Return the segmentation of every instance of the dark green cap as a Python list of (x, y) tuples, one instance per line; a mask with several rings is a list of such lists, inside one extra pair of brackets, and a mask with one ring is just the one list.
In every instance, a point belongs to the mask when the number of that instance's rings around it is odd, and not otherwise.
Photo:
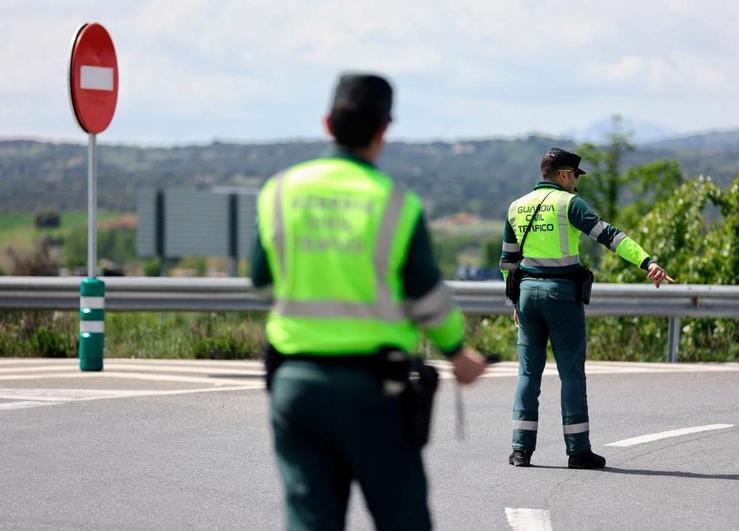
[(548, 153), (544, 155), (541, 165), (544, 170), (545, 165), (554, 170), (575, 170), (577, 176), (587, 173), (580, 169), (579, 165), (581, 161), (581, 157), (577, 154), (566, 151), (559, 148), (551, 148)]
[(389, 82), (381, 76), (371, 74), (347, 73), (340, 76), (334, 94), (331, 110), (363, 111), (380, 114), (387, 119), (391, 119), (391, 114), (393, 90)]

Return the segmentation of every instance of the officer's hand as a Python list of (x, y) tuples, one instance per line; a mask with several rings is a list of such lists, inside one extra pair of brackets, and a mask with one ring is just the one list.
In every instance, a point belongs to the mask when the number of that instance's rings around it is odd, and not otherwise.
[(513, 319), (516, 327), (518, 328), (520, 325), (518, 316), (517, 311), (517, 310), (514, 306), (513, 315)]
[(653, 281), (656, 287), (659, 288), (662, 281), (666, 281), (670, 283), (675, 283), (675, 280), (670, 277), (663, 268), (653, 261), (648, 267), (648, 278)]
[(451, 360), (453, 367), (453, 372), (458, 382), (462, 384), (470, 384), (475, 380), (485, 371), (487, 363), (484, 357), (479, 354), (476, 350), (464, 346), (463, 350), (456, 355)]

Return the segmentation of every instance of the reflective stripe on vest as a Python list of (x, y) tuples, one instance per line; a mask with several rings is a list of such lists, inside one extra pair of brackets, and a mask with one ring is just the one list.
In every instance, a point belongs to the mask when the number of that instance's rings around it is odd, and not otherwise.
[(560, 249), (563, 256), (570, 256), (569, 237), (568, 231), (569, 225), (567, 214), (567, 208), (569, 197), (567, 194), (558, 194), (559, 197), (556, 205), (560, 244)]
[(614, 252), (615, 252), (620, 243), (628, 236), (623, 232), (619, 232), (613, 239), (610, 245), (610, 249)]
[(575, 255), (571, 256), (567, 256), (560, 258), (524, 258), (521, 263), (525, 266), (559, 267), (579, 264), (580, 262), (579, 256)]
[(407, 301), (404, 306), (407, 314), (413, 321), (422, 326), (427, 327), (431, 327), (440, 326), (449, 315), (453, 308), (453, 305), (450, 291), (444, 282), (440, 280), (438, 284), (433, 288), (427, 294), (420, 298)]
[[(407, 320), (404, 309), (393, 300), (392, 289), (386, 282), (392, 242), (405, 200), (405, 191), (395, 184), (380, 224), (373, 259), (376, 275), (376, 301), (372, 303), (352, 302), (333, 300), (322, 300), (300, 301), (276, 297), (273, 310), (283, 316), (299, 318), (304, 317), (378, 319), (388, 322), (398, 322)], [(274, 235), (276, 251), (282, 278), (287, 278), (286, 274), (284, 230), (284, 222), (281, 205), (282, 201), (282, 185), (283, 177), (278, 177), (275, 187)]]
[(597, 241), (599, 236), (603, 233), (604, 230), (610, 226), (609, 224), (601, 220), (599, 220), (593, 227), (588, 235), (592, 239)]
[(286, 279), (286, 263), (284, 250), (285, 246), (284, 237), (284, 223), (282, 209), (282, 197), (283, 175), (279, 174), (273, 178), (275, 179), (274, 217), (273, 234), (275, 250), (277, 254), (277, 258), (279, 270), (279, 274)]
[(511, 243), (503, 242), (502, 249), (503, 251), (508, 252), (519, 252), (520, 248), (518, 243)]

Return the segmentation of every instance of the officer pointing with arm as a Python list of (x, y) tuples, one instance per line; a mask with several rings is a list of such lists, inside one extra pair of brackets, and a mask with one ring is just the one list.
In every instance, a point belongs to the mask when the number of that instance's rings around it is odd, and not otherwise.
[(340, 77), (325, 127), (335, 141), (335, 149), (325, 156), (292, 167), (268, 180), (258, 198), (258, 233), (252, 261), (252, 279), (255, 286), (273, 285), (273, 305), (265, 326), (270, 349), (267, 358), (275, 452), (286, 495), (288, 529), (295, 530), (343, 530), (351, 482), (358, 481), (377, 529), (430, 529), (431, 522), (427, 501), (427, 483), (419, 444), (404, 433), (404, 409), (398, 396), (387, 392), (382, 380), (390, 361), (416, 349), (421, 329), (435, 346), (451, 360), (458, 382), (471, 384), (485, 369), (485, 360), (476, 352), (463, 346), (464, 323), (460, 309), (453, 303), (435, 262), (419, 197), (405, 190), (375, 166), (391, 120), (392, 88), (386, 80), (376, 75), (354, 74)]
[(584, 233), (631, 263), (647, 271), (647, 276), (658, 288), (662, 281), (674, 282), (658, 264), (633, 240), (617, 228), (600, 219), (579, 196), (574, 195), (577, 179), (586, 172), (578, 168), (581, 158), (575, 154), (554, 147), (541, 160), (541, 180), (530, 193), (514, 201), (509, 208), (505, 226), (500, 268), (506, 278), (512, 280), (522, 273), (520, 289), (514, 312), (518, 333), (519, 377), (514, 399), (512, 448), (509, 463), (515, 466), (528, 466), (536, 446), (541, 379), (546, 360), (546, 342), (551, 341), (561, 383), (561, 409), (564, 436), (569, 468), (603, 468), (606, 460), (591, 451), (585, 374), (586, 340), (584, 302), (588, 301), (592, 277), (579, 262), (579, 236)]

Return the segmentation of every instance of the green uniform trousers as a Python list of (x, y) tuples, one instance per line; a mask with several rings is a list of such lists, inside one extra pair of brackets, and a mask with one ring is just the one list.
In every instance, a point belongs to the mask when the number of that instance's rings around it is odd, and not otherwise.
[(407, 444), (402, 436), (398, 400), (383, 394), (378, 379), (363, 369), (323, 365), (309, 361), (285, 361), (275, 374), (271, 397), (271, 413), (277, 462), (285, 489), (287, 509), (287, 526), (289, 530), (316, 530), (327, 531), (344, 529), (351, 482), (356, 479), (361, 488), (368, 508), (378, 530), (427, 530), (432, 528), (427, 501), (427, 484), (420, 449)]
[(538, 408), (542, 374), (545, 366), (547, 343), (550, 339), (561, 383), (561, 409), (564, 439), (568, 456), (590, 450), (585, 368), (586, 340), (584, 305), (577, 301), (576, 285), (573, 281), (565, 279), (546, 279), (524, 278), (517, 310), (520, 325), (518, 332), (519, 376), (514, 399), (512, 448), (518, 450), (535, 450), (538, 425)]

